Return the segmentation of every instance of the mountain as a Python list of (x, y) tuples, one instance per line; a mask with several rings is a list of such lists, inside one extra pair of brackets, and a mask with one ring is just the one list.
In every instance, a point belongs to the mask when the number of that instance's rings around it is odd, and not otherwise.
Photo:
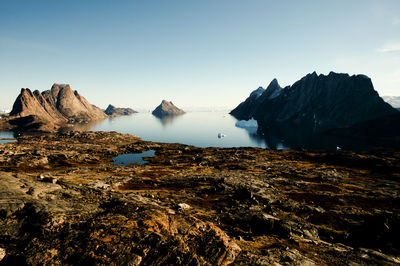
[(46, 130), (59, 127), (66, 124), (79, 123), (86, 123), (90, 121), (100, 120), (106, 118), (107, 116), (102, 110), (92, 105), (82, 96), (77, 91), (73, 91), (68, 84), (54, 84), (50, 90), (46, 90), (41, 93), (37, 90), (32, 92), (30, 89), (22, 89), (19, 95), (15, 101), (11, 112), (10, 113), (10, 123), (19, 127), (27, 129), (32, 128), (36, 129), (43, 128)]
[(122, 116), (126, 116), (130, 115), (134, 113), (136, 113), (138, 112), (130, 108), (119, 108), (114, 106), (110, 104), (104, 112), (109, 116), (113, 117)]
[(235, 117), (240, 120), (245, 119), (255, 118), (259, 124), (268, 127), (274, 124), (288, 124), (305, 128), (309, 128), (315, 131), (322, 131), (333, 128), (346, 127), (365, 121), (371, 120), (389, 115), (400, 113), (382, 100), (374, 89), (370, 78), (364, 75), (355, 75), (341, 74), (332, 72), (327, 75), (317, 75), (315, 72), (307, 75), (292, 85), (284, 88), (280, 87), (276, 79), (274, 79), (264, 92), (259, 96), (254, 90), (246, 100), (230, 112)]
[(279, 96), (282, 91), (282, 89), (278, 83), (277, 79), (273, 79), (266, 90), (260, 87), (252, 92), (248, 98), (242, 103), (229, 113), (241, 120), (247, 120), (251, 119), (254, 115), (258, 107), (259, 103), (263, 102), (269, 99), (273, 99)]
[(182, 109), (180, 109), (173, 104), (173, 103), (169, 101), (163, 100), (160, 105), (155, 108), (152, 113), (154, 115), (158, 117), (171, 116), (181, 115), (185, 113)]
[(393, 107), (397, 109), (399, 109), (400, 107), (400, 96), (382, 96), (383, 99)]
[(234, 109), (229, 113), (241, 120), (249, 120), (253, 115), (255, 111), (258, 104), (259, 98), (265, 91), (265, 89), (261, 87), (257, 88), (259, 89), (254, 90), (246, 100), (238, 105), (235, 109)]

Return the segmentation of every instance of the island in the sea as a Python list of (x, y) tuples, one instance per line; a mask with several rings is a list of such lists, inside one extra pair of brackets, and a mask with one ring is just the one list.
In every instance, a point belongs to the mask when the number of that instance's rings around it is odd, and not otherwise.
[(138, 112), (130, 108), (126, 108), (116, 107), (110, 104), (106, 109), (104, 112), (109, 116), (111, 117), (126, 116), (132, 115), (133, 114)]
[(175, 106), (171, 101), (163, 100), (162, 100), (161, 104), (154, 109), (152, 113), (153, 115), (158, 117), (161, 118), (171, 116), (176, 116), (185, 114), (185, 112), (181, 109)]

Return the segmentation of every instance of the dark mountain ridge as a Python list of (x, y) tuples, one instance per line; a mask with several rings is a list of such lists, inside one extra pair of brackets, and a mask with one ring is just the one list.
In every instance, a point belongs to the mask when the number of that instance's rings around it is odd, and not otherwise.
[(230, 112), (236, 118), (242, 120), (247, 120), (253, 117), (258, 121), (259, 125), (266, 126), (270, 126), (274, 124), (288, 124), (305, 128), (310, 128), (316, 131), (323, 131), (328, 129), (346, 127), (385, 116), (398, 114), (399, 112), (384, 101), (374, 89), (370, 78), (363, 75), (355, 75), (341, 74), (330, 72), (329, 75), (317, 75), (315, 72), (307, 75), (292, 85), (282, 89), (275, 78), (264, 92), (257, 98), (253, 94), (237, 107)]

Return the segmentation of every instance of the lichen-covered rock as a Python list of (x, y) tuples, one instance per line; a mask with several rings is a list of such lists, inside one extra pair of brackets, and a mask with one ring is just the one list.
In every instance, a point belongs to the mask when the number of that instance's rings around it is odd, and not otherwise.
[[(396, 151), (359, 153), (344, 151), (315, 152), (307, 151), (280, 151), (255, 148), (200, 148), (178, 144), (153, 143), (141, 140), (135, 136), (109, 132), (67, 132), (63, 133), (19, 137), (16, 143), (0, 144), (0, 250), (6, 250), (1, 263), (7, 265), (65, 265), (226, 265), (230, 264), (263, 265), (280, 264), (284, 265), (381, 264), (394, 265), (400, 261), (400, 207), (398, 197), (400, 193), (400, 153)], [(111, 164), (112, 157), (118, 154), (147, 151), (151, 149), (156, 151), (155, 156), (148, 158), (149, 164), (121, 166)]]

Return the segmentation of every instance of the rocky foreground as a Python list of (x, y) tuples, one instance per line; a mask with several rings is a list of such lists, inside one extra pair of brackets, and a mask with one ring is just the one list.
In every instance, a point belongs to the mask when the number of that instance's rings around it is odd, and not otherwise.
[[(115, 265), (182, 264), (186, 265), (271, 264), (311, 265), (316, 264), (379, 264), (394, 265), (400, 263), (400, 152), (357, 153), (341, 151), (326, 152), (265, 150), (258, 148), (199, 148), (177, 144), (165, 144), (142, 141), (135, 136), (101, 132), (69, 133), (19, 137), (17, 143), (0, 144), (0, 264), (13, 265), (61, 264), (88, 265), (94, 264)], [(142, 152), (152, 149), (156, 151), (156, 157), (147, 158), (150, 163), (143, 165), (116, 166), (112, 164), (112, 157), (118, 154)]]

